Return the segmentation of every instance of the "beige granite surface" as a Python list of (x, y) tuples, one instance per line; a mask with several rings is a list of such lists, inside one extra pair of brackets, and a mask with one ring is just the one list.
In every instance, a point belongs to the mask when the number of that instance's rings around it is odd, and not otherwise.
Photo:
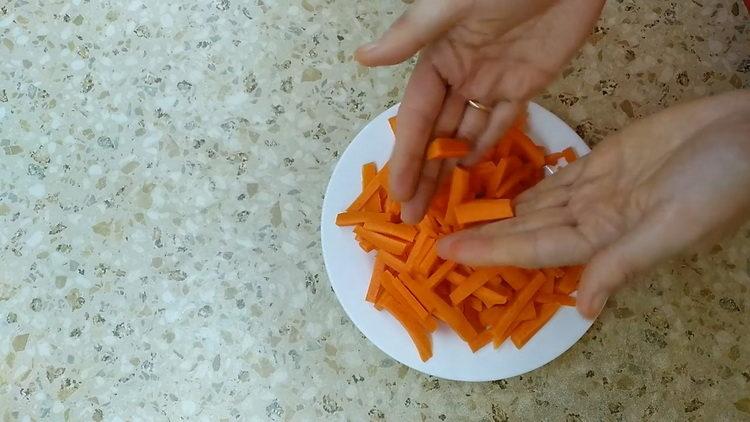
[[(290, 420), (493, 421), (516, 420), (750, 420), (750, 227), (708, 251), (660, 267), (611, 300), (592, 330), (566, 354), (540, 370), (510, 380), (476, 384), (450, 382), (425, 376), (396, 363), (371, 345), (347, 319), (328, 285), (320, 253), (319, 222), (322, 194), (335, 161), (359, 128), (400, 97), (410, 66), (368, 70), (351, 62), (354, 47), (380, 33), (407, 5), (398, 1), (361, 2), (337, 0), (127, 0), (5, 0), (0, 3), (0, 420)], [(662, 1), (610, 0), (591, 40), (561, 79), (537, 100), (566, 120), (592, 144), (635, 119), (682, 100), (750, 85), (750, 22), (742, 1)]]

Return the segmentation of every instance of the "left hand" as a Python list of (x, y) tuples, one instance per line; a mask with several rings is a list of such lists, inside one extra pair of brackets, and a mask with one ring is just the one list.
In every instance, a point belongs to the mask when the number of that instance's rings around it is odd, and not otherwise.
[[(435, 136), (455, 136), (475, 144), (474, 152), (463, 162), (468, 165), (497, 141), (529, 99), (553, 80), (587, 37), (601, 10), (604, 0), (418, 0), (406, 11), (378, 41), (359, 48), (356, 53), (357, 60), (368, 66), (392, 65), (404, 61), (420, 50), (420, 58), (409, 80), (399, 112), (395, 146), (390, 160), (390, 184), (392, 197), (402, 203), (402, 220), (416, 224), (423, 216), (429, 201), (442, 174), (448, 174), (455, 161), (423, 161), (427, 143)], [(466, 106), (470, 98), (490, 108), (489, 112)]]

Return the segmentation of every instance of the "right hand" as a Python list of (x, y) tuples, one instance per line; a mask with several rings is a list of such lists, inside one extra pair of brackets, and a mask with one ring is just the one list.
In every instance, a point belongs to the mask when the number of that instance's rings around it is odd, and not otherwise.
[[(398, 113), (397, 138), (390, 162), (390, 183), (392, 197), (402, 203), (402, 219), (408, 223), (416, 223), (421, 219), (442, 175), (447, 175), (455, 162), (425, 161), (424, 155), (428, 141), (437, 136), (459, 137), (476, 146), (462, 164), (471, 164), (499, 139), (529, 99), (550, 83), (583, 43), (600, 13), (605, 0), (418, 0), (391, 27), (379, 40), (359, 48), (356, 53), (356, 59), (366, 66), (392, 65), (404, 61), (421, 50), (420, 58), (410, 78)], [(469, 98), (492, 108), (491, 113), (466, 106)]]

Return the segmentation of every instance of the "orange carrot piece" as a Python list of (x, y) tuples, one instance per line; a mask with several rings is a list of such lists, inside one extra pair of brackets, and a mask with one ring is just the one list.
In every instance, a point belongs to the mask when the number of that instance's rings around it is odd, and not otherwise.
[(560, 280), (556, 286), (556, 290), (560, 293), (569, 294), (576, 290), (578, 285), (579, 280), (583, 271), (584, 266), (573, 266), (575, 267), (570, 267), (565, 270), (565, 274)]
[(501, 158), (498, 163), (490, 177), (487, 184), (485, 191), (485, 196), (491, 197), (497, 192), (502, 182), (508, 166), (508, 160), (505, 158)]
[(364, 190), (371, 181), (376, 177), (377, 173), (377, 165), (373, 162), (368, 162), (362, 166), (361, 175), (362, 173), (362, 189)]
[(432, 273), (432, 269), (438, 260), (437, 250), (435, 242), (432, 242), (424, 257), (417, 267), (417, 273), (418, 273), (426, 277), (430, 276)]
[(479, 288), (483, 286), (488, 280), (496, 274), (496, 271), (490, 269), (484, 268), (476, 271), (466, 278), (463, 283), (459, 284), (455, 290), (450, 294), (450, 298), (453, 304), (457, 304), (462, 302), (466, 298)]
[(457, 223), (462, 225), (477, 222), (490, 221), (513, 217), (513, 212), (510, 199), (479, 199), (472, 201), (463, 203), (456, 206), (454, 212)]
[(545, 281), (547, 279), (540, 273), (535, 277), (520, 290), (514, 299), (509, 305), (507, 311), (503, 313), (497, 322), (492, 328), (495, 338), (494, 344), (497, 348), (507, 336), (506, 332), (533, 296)]
[(381, 188), (385, 189), (387, 188), (388, 174), (388, 167), (387, 163), (367, 185), (347, 209), (347, 211), (358, 211), (362, 209), (367, 201)]
[(404, 224), (398, 224), (380, 221), (372, 221), (368, 222), (365, 222), (363, 228), (370, 231), (387, 235), (410, 242), (414, 241), (414, 239), (417, 233), (417, 229), (413, 226)]
[(559, 159), (564, 158), (564, 155), (560, 152), (556, 152), (545, 156), (545, 163), (548, 165), (555, 165), (558, 163)]
[(388, 122), (393, 134), (395, 135), (396, 134), (397, 122), (397, 117), (395, 116), (388, 118)]
[(565, 306), (576, 306), (576, 298), (564, 294), (556, 293), (544, 293), (540, 292), (534, 297), (534, 301), (541, 304), (554, 303)]
[(384, 250), (398, 256), (404, 253), (408, 244), (404, 240), (397, 239), (364, 229), (360, 226), (354, 227), (354, 232), (360, 236), (363, 239), (367, 241), (380, 250)]
[[(482, 286), (472, 293), (472, 294), (478, 298), (488, 307), (500, 304), (503, 304), (507, 302), (507, 296), (504, 296), (486, 287)], [(446, 274), (445, 278), (452, 284), (456, 286), (463, 284), (466, 280), (467, 277), (458, 273), (454, 270)]]
[(536, 310), (533, 301), (529, 301), (519, 314), (515, 321), (525, 321), (533, 319), (537, 316)]
[(400, 279), (396, 278), (392, 273), (387, 270), (383, 272), (381, 279), (381, 284), (385, 290), (387, 292), (392, 296), (409, 307), (413, 313), (417, 316), (419, 320), (425, 320), (431, 315), (402, 283)]
[(552, 278), (547, 277), (544, 273), (545, 272), (541, 272), (545, 277), (546, 281), (545, 282), (542, 286), (539, 291), (541, 293), (548, 293), (550, 294), (554, 292), (554, 279)]
[(572, 147), (566, 147), (561, 153), (568, 163), (572, 163), (577, 160), (577, 155), (575, 151), (574, 151)]
[(448, 200), (447, 210), (445, 218), (446, 223), (451, 224), (455, 224), (455, 219), (454, 208), (465, 199), (469, 186), (469, 173), (463, 168), (456, 166), (453, 171), (452, 175)]
[(524, 133), (517, 128), (511, 127), (508, 131), (508, 135), (512, 137), (514, 145), (518, 147), (526, 157), (536, 168), (542, 168), (545, 164), (544, 152), (539, 150), (534, 142)]
[(479, 333), (479, 334), (469, 341), (469, 346), (474, 353), (483, 348), (493, 340), (493, 334), (490, 330), (486, 330)]
[(468, 341), (476, 335), (476, 331), (466, 319), (463, 314), (451, 306), (446, 302), (436, 293), (423, 285), (418, 283), (406, 274), (402, 274), (401, 276), (404, 283), (421, 302), (425, 308), (429, 309), (435, 316), (447, 324), (464, 340)]
[(405, 262), (388, 252), (384, 250), (379, 250), (377, 256), (381, 258), (387, 267), (390, 267), (398, 273), (404, 273), (408, 272), (408, 268)]
[(426, 214), (417, 226), (418, 230), (426, 232), (431, 237), (437, 237), (437, 227), (434, 219), (431, 215)]
[(495, 198), (505, 198), (509, 197), (509, 193), (518, 186), (520, 182), (528, 176), (528, 170), (522, 167), (522, 168), (510, 174), (502, 183), (493, 196)]
[(513, 289), (517, 291), (522, 289), (528, 282), (529, 278), (525, 271), (522, 268), (505, 266), (498, 268), (498, 271), (501, 276), (505, 282), (509, 284)]
[(368, 253), (375, 249), (375, 247), (369, 242), (365, 240), (358, 237), (355, 237), (356, 241), (357, 240), (360, 247), (364, 252)]
[(370, 221), (388, 221), (390, 217), (386, 213), (366, 211), (348, 211), (337, 214), (336, 223), (339, 226), (351, 226), (364, 223)]
[(511, 339), (515, 346), (519, 349), (523, 347), (554, 315), (560, 307), (560, 305), (556, 303), (550, 303), (541, 305), (538, 316), (532, 320), (523, 322), (514, 329), (511, 334)]
[(496, 323), (499, 318), (508, 306), (502, 305), (485, 308), (479, 315), (480, 321), (485, 327), (490, 327)]
[(426, 361), (432, 357), (432, 345), (430, 337), (417, 320), (397, 305), (394, 299), (387, 297), (381, 303), (384, 308), (402, 325), (409, 335), (416, 347), (422, 361)]
[(426, 231), (420, 231), (417, 235), (415, 239), (414, 244), (408, 256), (406, 261), (406, 265), (408, 268), (416, 270), (417, 265), (420, 263), (423, 257), (430, 245), (433, 240)]
[(379, 254), (375, 259), (374, 268), (371, 277), (370, 284), (369, 284), (365, 299), (372, 304), (376, 302), (381, 291), (381, 280), (382, 274), (385, 270), (385, 264), (382, 259), (382, 258)]
[(448, 138), (436, 138), (429, 144), (427, 151), (427, 160), (435, 159), (456, 158), (462, 157), (469, 153), (471, 148), (467, 142), (456, 139)]
[(464, 303), (466, 304), (478, 312), (481, 312), (484, 308), (484, 304), (480, 299), (475, 296), (470, 296), (465, 299)]
[(454, 262), (449, 260), (442, 263), (428, 278), (426, 282), (426, 286), (431, 288), (435, 286), (443, 280), (447, 274), (453, 270), (457, 264)]

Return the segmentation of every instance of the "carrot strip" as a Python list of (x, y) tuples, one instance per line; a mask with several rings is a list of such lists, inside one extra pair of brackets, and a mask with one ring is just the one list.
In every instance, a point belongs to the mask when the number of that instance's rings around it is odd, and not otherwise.
[(541, 304), (554, 303), (565, 306), (576, 306), (576, 298), (564, 294), (554, 293), (544, 293), (540, 292), (534, 297), (534, 301)]
[(539, 291), (541, 293), (545, 293), (550, 294), (554, 292), (554, 280), (555, 279), (547, 277), (542, 271), (542, 274), (544, 274), (546, 280), (544, 284), (542, 286)]
[(408, 268), (405, 262), (402, 261), (393, 255), (388, 252), (384, 250), (378, 250), (378, 257), (381, 257), (386, 266), (391, 268), (398, 273), (404, 273), (408, 272)]
[(416, 347), (422, 361), (426, 361), (432, 357), (432, 346), (430, 338), (418, 321), (399, 307), (397, 305), (394, 299), (387, 297), (381, 302), (384, 308), (402, 325), (409, 335)]
[(397, 122), (397, 117), (395, 116), (388, 118), (388, 122), (393, 134), (395, 135), (396, 134)]
[(375, 249), (375, 247), (369, 242), (365, 240), (358, 237), (354, 237), (358, 242), (360, 247), (364, 252), (368, 253)]
[(435, 159), (456, 158), (464, 156), (470, 152), (471, 148), (466, 142), (460, 140), (449, 138), (436, 138), (429, 144), (427, 151), (427, 160)]
[(382, 274), (385, 270), (385, 264), (381, 256), (379, 254), (375, 259), (374, 268), (371, 277), (370, 283), (365, 297), (366, 301), (372, 303), (376, 302), (381, 291), (381, 280)]
[(510, 199), (480, 199), (461, 204), (456, 206), (454, 212), (457, 223), (462, 225), (482, 221), (489, 221), (513, 217), (513, 212)]
[(469, 173), (461, 167), (456, 166), (453, 171), (451, 182), (446, 215), (444, 220), (449, 224), (455, 224), (455, 220), (454, 207), (463, 201), (466, 197), (469, 183)]
[(498, 163), (491, 175), (486, 186), (485, 195), (491, 197), (495, 193), (496, 193), (500, 186), (507, 169), (508, 165), (508, 160), (505, 158), (501, 158)]
[(515, 321), (525, 321), (533, 319), (537, 316), (536, 310), (533, 301), (529, 301), (519, 314)]
[(367, 185), (347, 209), (347, 211), (357, 211), (362, 209), (367, 201), (381, 188), (386, 189), (387, 187), (388, 173), (389, 173), (387, 163)]
[(384, 289), (392, 296), (409, 307), (420, 320), (426, 320), (430, 315), (427, 311), (402, 283), (399, 279), (395, 277), (390, 271), (384, 271), (381, 279), (381, 283)]
[(432, 240), (428, 233), (424, 231), (420, 231), (417, 235), (413, 246), (407, 258), (406, 265), (408, 268), (416, 270), (417, 265), (421, 262), (421, 260), (429, 247), (431, 240)]
[(427, 277), (431, 275), (432, 269), (438, 259), (437, 250), (434, 240), (430, 247), (425, 254), (424, 257), (420, 263), (417, 268), (417, 273)]
[(530, 162), (537, 168), (542, 168), (545, 164), (544, 152), (538, 149), (536, 144), (524, 133), (517, 128), (511, 127), (508, 131), (508, 136), (512, 137), (514, 145), (518, 147)]
[(568, 163), (572, 163), (577, 160), (577, 155), (573, 149), (572, 147), (566, 147), (561, 153)]
[(362, 166), (361, 175), (362, 173), (362, 189), (364, 190), (371, 181), (376, 177), (377, 173), (377, 165), (373, 162), (368, 162)]
[(405, 251), (407, 246), (407, 242), (367, 230), (359, 226), (354, 228), (354, 232), (377, 248), (381, 249), (396, 255), (402, 255)]
[(499, 318), (502, 314), (507, 308), (507, 306), (493, 306), (483, 309), (479, 314), (479, 318), (481, 323), (486, 327), (490, 327), (496, 323)]
[(535, 319), (523, 322), (514, 329), (511, 334), (511, 339), (515, 346), (520, 349), (552, 318), (561, 305), (554, 303), (550, 303), (541, 305), (539, 314)]
[(498, 268), (499, 273), (505, 282), (509, 284), (516, 291), (520, 290), (528, 283), (529, 279), (525, 271), (516, 267), (512, 267), (507, 266)]
[(505, 338), (507, 338), (506, 332), (511, 325), (516, 319), (526, 305), (541, 286), (545, 282), (546, 278), (540, 273), (535, 277), (520, 290), (514, 299), (509, 305), (507, 311), (503, 314), (492, 328), (495, 338), (494, 344), (497, 348)]
[(471, 307), (473, 309), (478, 312), (481, 312), (484, 308), (484, 303), (479, 299), (475, 296), (470, 296), (465, 299), (464, 303)]
[(505, 198), (509, 197), (509, 193), (524, 179), (528, 176), (528, 172), (522, 168), (509, 176), (500, 186), (494, 194), (494, 198)]
[(493, 333), (489, 330), (485, 330), (480, 333), (471, 340), (469, 342), (469, 346), (474, 353), (483, 348), (493, 340)]
[(387, 235), (411, 242), (413, 242), (418, 230), (412, 226), (404, 224), (398, 224), (380, 221), (371, 221), (369, 222), (365, 222), (363, 228), (370, 231)]
[(578, 285), (579, 280), (583, 271), (584, 266), (573, 266), (575, 267), (570, 267), (565, 270), (565, 274), (560, 280), (556, 286), (556, 290), (560, 293), (569, 294), (576, 290)]
[(449, 260), (442, 263), (428, 278), (426, 282), (426, 286), (432, 288), (444, 279), (446, 275), (450, 272), (458, 265), (454, 262)]
[(339, 226), (351, 226), (368, 222), (377, 221), (388, 221), (389, 217), (388, 214), (379, 212), (363, 211), (348, 211), (337, 214), (336, 223)]
[(496, 271), (488, 269), (481, 269), (476, 271), (466, 278), (463, 283), (459, 284), (457, 288), (450, 294), (450, 298), (453, 304), (457, 304), (460, 303), (480, 287), (481, 287), (492, 277), (496, 274)]
[[(507, 302), (507, 297), (486, 287), (482, 286), (472, 293), (472, 294), (478, 298), (488, 307), (490, 307), (499, 304), (503, 304)], [(452, 284), (457, 286), (465, 283), (467, 277), (458, 273), (454, 270), (446, 274), (445, 278)]]
[(545, 156), (545, 163), (548, 165), (556, 165), (560, 159), (564, 157), (563, 153), (559, 152), (555, 152)]

